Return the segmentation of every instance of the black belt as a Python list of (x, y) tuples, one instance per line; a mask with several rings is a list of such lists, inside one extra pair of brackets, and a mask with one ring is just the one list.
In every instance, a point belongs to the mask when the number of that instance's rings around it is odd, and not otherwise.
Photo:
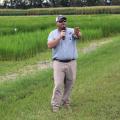
[(71, 61), (76, 59), (70, 59), (62, 60), (55, 58), (54, 57), (53, 61), (56, 60), (57, 61), (66, 63)]

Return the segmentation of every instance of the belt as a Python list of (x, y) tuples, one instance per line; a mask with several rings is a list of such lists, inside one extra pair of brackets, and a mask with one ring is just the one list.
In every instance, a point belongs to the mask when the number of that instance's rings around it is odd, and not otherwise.
[(65, 63), (75, 60), (76, 59), (70, 59), (62, 60), (55, 58), (54, 57), (53, 62), (54, 60)]

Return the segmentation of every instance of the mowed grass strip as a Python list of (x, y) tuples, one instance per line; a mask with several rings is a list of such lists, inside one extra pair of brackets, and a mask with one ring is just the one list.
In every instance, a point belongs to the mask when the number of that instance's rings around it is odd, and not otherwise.
[(120, 98), (120, 61), (120, 53), (119, 55), (120, 47), (120, 37), (115, 37), (113, 42), (105, 45), (101, 48), (99, 48), (95, 51), (87, 54), (81, 55), (78, 60), (78, 67), (77, 78), (72, 94), (72, 110), (68, 110), (68, 111), (63, 108), (56, 114), (51, 112), (50, 103), (52, 92), (53, 83), (52, 78), (52, 70), (49, 70), (34, 74), (35, 75), (29, 75), (24, 78), (21, 78), (15, 81), (2, 83), (0, 86), (0, 115), (3, 120), (11, 120), (15, 119), (26, 120), (34, 120), (32, 119), (39, 120), (81, 120), (119, 120), (120, 116), (120, 108), (119, 104)]

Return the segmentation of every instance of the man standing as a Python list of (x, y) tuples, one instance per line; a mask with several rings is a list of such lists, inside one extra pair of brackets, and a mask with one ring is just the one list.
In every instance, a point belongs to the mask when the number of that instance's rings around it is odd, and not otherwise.
[(48, 39), (48, 48), (52, 48), (53, 69), (54, 71), (54, 88), (52, 97), (51, 101), (52, 109), (53, 112), (57, 112), (58, 111), (60, 106), (62, 105), (67, 108), (69, 108), (70, 102), (70, 95), (73, 84), (76, 78), (76, 62), (77, 54), (76, 43), (76, 39), (79, 39), (81, 35), (79, 28), (77, 27), (73, 29), (74, 28), (70, 28), (66, 27), (67, 18), (65, 16), (59, 15), (60, 16), (56, 17), (56, 21), (57, 29), (54, 30), (49, 34)]

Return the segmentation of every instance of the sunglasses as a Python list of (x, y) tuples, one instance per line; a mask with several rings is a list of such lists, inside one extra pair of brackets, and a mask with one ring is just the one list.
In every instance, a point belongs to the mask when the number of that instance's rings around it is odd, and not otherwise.
[(60, 22), (58, 23), (66, 22), (66, 20), (61, 20), (57, 22)]

